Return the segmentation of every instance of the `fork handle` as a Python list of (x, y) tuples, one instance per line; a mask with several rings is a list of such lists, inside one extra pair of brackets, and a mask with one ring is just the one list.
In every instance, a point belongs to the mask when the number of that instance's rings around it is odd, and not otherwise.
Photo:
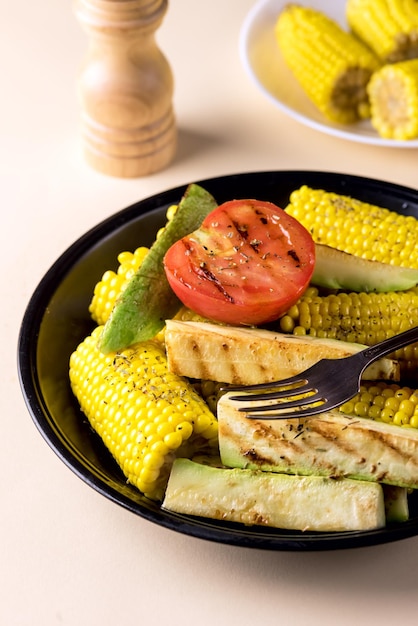
[(373, 346), (368, 347), (360, 352), (366, 361), (365, 367), (380, 358), (396, 350), (418, 341), (418, 326), (393, 336)]

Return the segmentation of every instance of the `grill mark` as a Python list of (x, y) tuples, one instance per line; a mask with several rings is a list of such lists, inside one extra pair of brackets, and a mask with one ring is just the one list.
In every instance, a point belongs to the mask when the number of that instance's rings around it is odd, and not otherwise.
[[(205, 379), (210, 380), (215, 380), (214, 375), (214, 368), (211, 361), (208, 360), (205, 354), (204, 346), (204, 341), (201, 343), (190, 337), (183, 336), (180, 343), (170, 351), (170, 366), (172, 370), (181, 375), (191, 375), (185, 373), (184, 364), (185, 360), (184, 355), (193, 354), (192, 362), (193, 378)], [(230, 380), (218, 382), (226, 382), (234, 384), (241, 384), (241, 380), (233, 362), (229, 360), (228, 367), (228, 373), (230, 376)], [(226, 342), (222, 342), (217, 347), (225, 353), (228, 353), (230, 348)], [(181, 359), (176, 358), (176, 355), (183, 355)]]
[(239, 239), (243, 241), (247, 241), (248, 239), (248, 226), (239, 222), (235, 220), (231, 220), (232, 225), (233, 225), (237, 235)]
[[(235, 342), (230, 339), (226, 340), (212, 336), (212, 358), (208, 358), (206, 336), (192, 333), (182, 333), (178, 334), (174, 331), (168, 331), (166, 337), (166, 347), (171, 369), (182, 375), (190, 375), (190, 370), (195, 373), (197, 377), (209, 379), (231, 384), (245, 384), (248, 377), (247, 364), (251, 369), (252, 382), (262, 382), (268, 379), (270, 374), (270, 369), (265, 365), (252, 360), (253, 353), (258, 349), (257, 345), (250, 344), (243, 357), (240, 342)], [(219, 369), (219, 363), (223, 363), (222, 372), (222, 380), (218, 379)], [(244, 357), (246, 365), (242, 365)]]
[[(272, 466), (278, 467), (280, 471), (291, 472), (295, 465), (292, 460), (293, 456), (309, 451), (311, 460), (308, 467), (305, 471), (310, 474), (309, 467), (324, 475), (336, 478), (351, 476), (358, 477), (358, 473), (365, 475), (369, 473), (379, 482), (384, 482), (390, 474), (386, 469), (379, 468), (379, 460), (367, 466), (368, 460), (365, 456), (360, 456), (359, 451), (347, 441), (341, 441), (340, 434), (351, 426), (356, 429), (357, 420), (353, 420), (348, 426), (328, 423), (324, 420), (300, 420), (305, 426), (300, 430), (300, 424), (292, 429), (289, 424), (286, 432), (274, 430), (265, 422), (252, 422), (254, 447), (246, 448), (242, 445), (242, 435), (237, 435), (233, 432), (229, 433), (241, 455), (250, 465), (267, 469)], [(362, 437), (368, 437), (363, 446), (367, 449), (367, 441), (374, 441), (389, 448), (393, 453), (398, 455), (402, 462), (418, 467), (418, 458), (414, 453), (400, 450), (396, 443), (389, 441), (387, 434), (376, 431), (366, 431), (362, 430)], [(333, 463), (327, 461), (325, 450), (320, 449), (321, 440), (332, 443), (341, 453), (354, 454), (358, 456), (351, 468), (338, 470)], [(276, 455), (269, 456), (265, 450), (269, 448), (275, 448)], [(263, 439), (266, 444), (262, 450), (257, 445), (257, 440)], [(411, 476), (404, 486), (416, 484)], [(320, 440), (309, 441), (320, 436)], [(303, 473), (302, 469), (298, 467), (298, 473)], [(303, 437), (303, 443), (298, 439)]]
[[(232, 224), (235, 230), (237, 236), (241, 243), (240, 245), (235, 245), (234, 247), (236, 252), (239, 252), (241, 246), (246, 243), (250, 246), (256, 255), (260, 256), (260, 246), (262, 245), (262, 241), (254, 238), (249, 241), (249, 230), (248, 226), (239, 222), (235, 220), (232, 220)], [(246, 258), (249, 259), (248, 255)], [(264, 221), (267, 223), (267, 220)], [(232, 233), (229, 234), (232, 236)]]
[(235, 303), (235, 299), (227, 292), (222, 284), (216, 276), (209, 270), (207, 268), (204, 263), (195, 269), (196, 274), (200, 277), (210, 282), (223, 296), (227, 300), (231, 303)]
[[(359, 422), (355, 420), (349, 422), (344, 426), (342, 428), (336, 425), (333, 425), (322, 420), (314, 420), (316, 421), (309, 426), (311, 431), (321, 436), (328, 441), (333, 441), (338, 440), (340, 448), (349, 453), (353, 452), (356, 449), (347, 442), (342, 442), (338, 434), (338, 430), (345, 430), (351, 426), (355, 428)], [(400, 450), (386, 433), (371, 430), (367, 431), (362, 430), (362, 437), (366, 436), (371, 440), (377, 441), (386, 447), (390, 448), (393, 453), (398, 454), (401, 458), (403, 460), (407, 459), (416, 463), (415, 459)], [(332, 433), (328, 433), (329, 426), (334, 426)], [(363, 458), (361, 462), (365, 462), (368, 460)]]
[(296, 250), (292, 249), (287, 251), (288, 256), (292, 258), (299, 267), (301, 263), (301, 262)]

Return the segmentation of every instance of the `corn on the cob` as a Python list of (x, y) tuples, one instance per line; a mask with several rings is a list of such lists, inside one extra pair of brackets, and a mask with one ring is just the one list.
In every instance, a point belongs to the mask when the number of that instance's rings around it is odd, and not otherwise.
[(351, 123), (369, 115), (368, 101), (366, 87), (372, 73), (379, 65), (377, 58), (365, 45), (343, 29), (335, 22), (319, 11), (289, 3), (278, 16), (275, 29), (276, 39), (285, 61), (315, 106), (329, 119), (339, 123)]
[[(404, 292), (372, 293), (339, 293), (320, 296), (316, 288), (310, 287), (301, 298), (279, 321), (280, 330), (298, 335), (306, 335), (331, 338), (368, 345), (373, 345), (388, 337), (418, 325), (418, 287)], [(401, 375), (407, 378), (418, 380), (418, 344), (416, 343), (396, 351), (393, 356), (400, 361)]]
[(217, 421), (205, 402), (186, 380), (169, 372), (164, 350), (158, 342), (152, 341), (137, 344), (119, 353), (103, 355), (97, 346), (102, 327), (98, 326), (79, 346), (70, 357), (70, 382), (81, 409), (118, 463), (129, 482), (134, 485), (147, 497), (158, 500), (162, 499), (172, 462), (178, 456), (188, 456), (198, 452), (217, 452)]
[(349, 415), (361, 417), (366, 417), (374, 420), (406, 427), (418, 428), (418, 391), (407, 386), (401, 386), (397, 384), (388, 384), (381, 382), (363, 382), (357, 395), (349, 401), (339, 407), (340, 412)]
[(357, 200), (347, 196), (303, 186), (291, 194), (286, 211), (301, 222), (312, 235), (315, 242), (327, 245), (361, 257), (403, 267), (418, 268), (418, 221), (415, 217), (402, 215), (390, 210)]
[(370, 100), (371, 122), (381, 137), (398, 140), (409, 140), (418, 137), (418, 58), (411, 60), (387, 65), (376, 72), (372, 77), (367, 88)]
[(348, 23), (353, 32), (373, 50), (383, 62), (388, 63), (418, 57), (418, 8), (416, 0), (348, 0), (346, 4), (346, 15)]
[(117, 299), (127, 285), (132, 275), (138, 270), (149, 250), (149, 248), (141, 246), (132, 253), (128, 251), (121, 252), (118, 256), (119, 265), (116, 272), (112, 270), (107, 270), (95, 287), (93, 296), (89, 307), (89, 311), (92, 318), (97, 324), (102, 325), (107, 321)]

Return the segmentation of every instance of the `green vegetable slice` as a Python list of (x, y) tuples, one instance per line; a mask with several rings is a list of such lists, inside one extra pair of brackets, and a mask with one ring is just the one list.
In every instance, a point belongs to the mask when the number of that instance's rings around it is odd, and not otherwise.
[(216, 208), (217, 204), (213, 196), (199, 185), (191, 184), (187, 188), (174, 216), (154, 243), (138, 271), (133, 275), (124, 291), (116, 303), (111, 315), (104, 327), (100, 343), (100, 349), (104, 353), (121, 350), (137, 342), (151, 339), (163, 328), (166, 319), (172, 317), (180, 307), (180, 303), (168, 284), (163, 265), (164, 255), (171, 245), (181, 238), (197, 229), (207, 214)]
[(337, 479), (321, 476), (298, 476), (247, 469), (221, 468), (198, 463), (184, 458), (177, 458), (173, 464), (162, 508), (177, 513), (210, 518), (243, 524), (247, 526), (258, 525), (305, 531), (335, 531), (368, 530), (384, 527), (386, 523), (382, 485), (375, 483), (345, 478)]
[(366, 259), (322, 244), (315, 244), (316, 256), (315, 269), (311, 280), (312, 284), (322, 287), (360, 292), (378, 292), (403, 291), (415, 287), (418, 283), (418, 270), (413, 268), (397, 266)]

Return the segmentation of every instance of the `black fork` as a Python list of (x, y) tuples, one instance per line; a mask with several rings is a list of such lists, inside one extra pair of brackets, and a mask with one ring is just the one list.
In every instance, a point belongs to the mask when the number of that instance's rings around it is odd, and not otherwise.
[[(418, 340), (418, 327), (414, 327), (350, 356), (337, 359), (323, 359), (300, 374), (283, 380), (248, 386), (232, 386), (227, 388), (227, 392), (242, 392), (242, 395), (231, 395), (230, 399), (242, 402), (251, 402), (251, 406), (244, 406), (238, 410), (247, 413), (247, 418), (268, 419), (283, 419), (305, 417), (319, 414), (337, 407), (345, 403), (358, 393), (363, 372), (374, 361)], [(267, 404), (254, 405), (253, 402), (267, 402)]]

